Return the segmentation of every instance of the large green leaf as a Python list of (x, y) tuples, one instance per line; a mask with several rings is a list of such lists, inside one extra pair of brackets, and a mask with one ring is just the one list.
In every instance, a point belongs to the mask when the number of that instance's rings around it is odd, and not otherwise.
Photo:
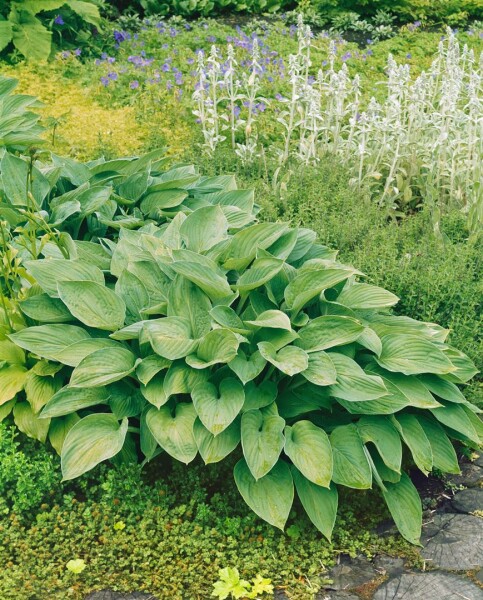
[[(204, 256), (202, 261), (177, 261), (170, 265), (175, 272), (185, 277), (203, 290), (213, 302), (221, 301), (227, 298), (233, 298), (234, 294), (231, 289), (226, 278), (214, 262)], [(197, 257), (202, 255), (194, 255)]]
[(60, 363), (74, 367), (78, 366), (81, 361), (87, 356), (98, 350), (106, 348), (123, 348), (118, 342), (108, 338), (88, 338), (71, 344), (56, 354), (55, 359)]
[(309, 353), (308, 367), (302, 374), (307, 380), (316, 385), (321, 386), (327, 386), (334, 385), (337, 381), (337, 372), (334, 364), (331, 359), (331, 355), (323, 351)]
[(36, 415), (28, 402), (17, 402), (13, 409), (13, 413), (15, 424), (21, 432), (41, 442), (45, 442), (46, 440), (50, 424), (50, 419), (40, 420), (37, 415)]
[(27, 377), (27, 369), (22, 365), (15, 364), (11, 365), (7, 365), (0, 368), (0, 406), (12, 399), (15, 398), (16, 394), (22, 390), (25, 384)]
[(224, 214), (219, 205), (200, 208), (191, 213), (182, 224), (180, 228), (180, 234), (187, 248), (192, 251), (201, 253), (208, 250), (227, 236), (228, 223)]
[(191, 326), (189, 321), (181, 317), (168, 317), (166, 318), (145, 322), (144, 329), (147, 333), (148, 338), (155, 352), (166, 359), (173, 360), (185, 357), (196, 349), (198, 342), (192, 338)]
[(243, 412), (251, 410), (257, 410), (268, 406), (274, 402), (277, 397), (278, 392), (276, 383), (270, 380), (266, 380), (257, 385), (253, 382), (248, 383), (245, 388), (245, 402), (243, 408)]
[(415, 463), (422, 472), (427, 475), (432, 470), (433, 464), (433, 459), (431, 446), (427, 437), (416, 416), (411, 414), (406, 414), (400, 413), (395, 417), (391, 417), (393, 423), (398, 430), (405, 443), (410, 450)]
[(122, 450), (128, 427), (128, 420), (124, 419), (120, 425), (115, 415), (109, 414), (91, 414), (78, 421), (69, 431), (63, 443), (61, 457), (61, 467), (64, 480), (69, 480), (77, 477), (90, 470), (102, 461), (112, 458)]
[(36, 61), (43, 61), (47, 60), (50, 54), (52, 32), (48, 31), (36, 17), (30, 12), (26, 10), (16, 10), (13, 6), (9, 19), (12, 23), (12, 39), (14, 44), (17, 49), (26, 59)]
[(253, 263), (250, 268), (245, 271), (237, 281), (235, 287), (241, 294), (245, 294), (250, 291), (255, 289), (263, 285), (272, 279), (282, 269), (284, 262), (279, 259), (271, 257), (262, 257), (256, 259)]
[(204, 383), (194, 388), (191, 394), (192, 400), (198, 416), (203, 424), (209, 432), (216, 436), (226, 429), (235, 419), (240, 412), (244, 404), (245, 396), (242, 384), (237, 380), (233, 378), (222, 379), (218, 390), (212, 383)]
[(62, 379), (57, 376), (43, 376), (37, 375), (33, 370), (28, 373), (24, 386), (26, 398), (35, 414), (38, 414), (42, 408), (62, 386)]
[(420, 545), (420, 540), (422, 524), (422, 510), (420, 498), (416, 488), (406, 474), (402, 473), (399, 483), (385, 483), (385, 488), (382, 492), (384, 499), (395, 522), (402, 536), (412, 544)]
[(362, 489), (367, 489), (371, 487), (372, 481), (372, 475), (371, 468), (367, 459), (362, 441), (357, 428), (355, 424), (350, 424), (336, 427), (330, 436), (333, 454), (333, 474), (332, 478), (334, 482), (351, 488)]
[(375, 360), (384, 368), (390, 371), (400, 372), (406, 375), (411, 375), (423, 373), (431, 373), (440, 374), (449, 373), (454, 370), (452, 363), (443, 352), (434, 344), (428, 340), (414, 335), (400, 335), (387, 335), (382, 338), (382, 354)]
[(245, 323), (255, 327), (260, 327), (280, 329), (284, 329), (290, 331), (292, 329), (289, 317), (281, 311), (277, 310), (268, 310), (259, 314), (255, 320), (246, 320)]
[(153, 354), (143, 358), (141, 362), (139, 362), (136, 368), (136, 376), (143, 385), (147, 385), (153, 378), (156, 375), (162, 370), (167, 369), (171, 366), (171, 361), (158, 355)]
[(336, 346), (351, 343), (358, 339), (364, 330), (364, 326), (358, 321), (350, 317), (326, 315), (314, 319), (299, 331), (300, 340), (295, 343), (309, 353), (324, 350)]
[(186, 357), (187, 364), (197, 369), (205, 369), (215, 364), (224, 363), (228, 363), (236, 357), (238, 349), (239, 343), (237, 336), (231, 330), (220, 328), (222, 329), (215, 329), (207, 333), (200, 341), (195, 354), (190, 355)]
[(284, 445), (284, 437), (283, 432), (285, 425), (285, 420), (278, 416), (265, 413), (260, 410), (251, 410), (243, 413), (241, 423), (241, 439), (244, 456), (247, 464), (254, 478), (258, 480), (266, 475), (271, 470), (278, 460)]
[(198, 451), (197, 445), (193, 433), (193, 428), (197, 415), (193, 404), (184, 402), (176, 405), (174, 416), (168, 406), (164, 406), (160, 409), (152, 408), (146, 413), (146, 421), (150, 431), (160, 446), (171, 456), (177, 460), (187, 464), (195, 458)]
[(451, 402), (462, 403), (467, 402), (463, 394), (455, 384), (436, 375), (426, 374), (419, 376), (419, 379), (422, 383), (430, 392), (443, 399)]
[(480, 444), (479, 436), (465, 410), (460, 406), (456, 404), (452, 404), (441, 407), (442, 408), (431, 409), (431, 412), (437, 420), (447, 427), (448, 427), (462, 434), (477, 444)]
[(246, 228), (236, 234), (231, 238), (229, 247), (225, 257), (224, 268), (241, 271), (249, 265), (255, 257), (258, 249), (266, 249), (279, 239), (289, 229), (286, 225), (278, 223), (259, 223)]
[(20, 307), (23, 313), (32, 319), (40, 322), (51, 323), (64, 323), (73, 321), (74, 319), (70, 312), (61, 300), (53, 298), (46, 294), (42, 293), (28, 298), (20, 303)]
[(418, 419), (430, 443), (433, 457), (433, 468), (437, 469), (444, 473), (450, 473), (459, 474), (460, 470), (456, 453), (454, 448), (443, 428), (434, 418), (419, 415)]
[(238, 419), (234, 421), (224, 430), (219, 434), (215, 436), (203, 425), (199, 418), (194, 423), (193, 431), (197, 446), (201, 456), (205, 464), (215, 463), (220, 461), (230, 454), (237, 446), (241, 440), (240, 431), (240, 423)]
[(241, 459), (236, 465), (234, 471), (235, 482), (240, 493), (247, 504), (258, 516), (272, 525), (283, 530), (293, 502), (294, 490), (292, 476), (288, 465), (280, 460), (267, 475), (260, 479), (256, 480), (251, 473), (245, 460)]
[(352, 309), (377, 309), (391, 307), (399, 301), (399, 298), (390, 292), (382, 288), (376, 286), (363, 283), (352, 283), (344, 288), (337, 298), (337, 302), (346, 306)]
[(271, 342), (261, 342), (257, 345), (261, 355), (269, 362), (282, 372), (290, 376), (292, 376), (306, 370), (308, 366), (308, 356), (305, 351), (295, 346), (285, 346), (277, 352), (276, 348)]
[(102, 387), (82, 389), (67, 387), (63, 387), (52, 396), (42, 410), (40, 414), (40, 418), (47, 418), (58, 417), (74, 413), (79, 410), (93, 406), (107, 404), (109, 397), (109, 393), (107, 387)]
[(289, 284), (285, 290), (285, 300), (289, 309), (296, 313), (314, 298), (320, 295), (323, 291), (332, 287), (351, 276), (352, 272), (346, 269), (326, 268), (319, 270), (309, 270), (299, 273)]
[(58, 283), (66, 281), (92, 281), (104, 286), (104, 276), (102, 272), (98, 267), (75, 260), (54, 259), (50, 258), (33, 261), (27, 261), (25, 264), (28, 271), (35, 279), (42, 289), (50, 296), (56, 298), (58, 297)]
[(76, 342), (85, 340), (90, 338), (89, 334), (80, 327), (69, 325), (53, 324), (51, 325), (43, 325), (26, 328), (16, 333), (8, 335), (15, 344), (28, 351), (44, 358), (55, 360), (58, 355), (70, 345)]
[[(139, 321), (142, 317), (143, 310), (149, 306), (150, 302), (150, 297), (146, 287), (139, 278), (128, 270), (124, 270), (121, 274), (115, 286), (116, 295), (122, 300), (125, 306), (125, 311), (127, 311), (128, 322), (134, 322)], [(119, 326), (122, 327), (123, 323)]]
[(180, 394), (190, 394), (196, 386), (207, 381), (210, 375), (209, 371), (194, 369), (184, 363), (176, 362), (170, 366), (164, 380), (164, 389), (168, 398), (173, 395)]
[(361, 438), (365, 443), (372, 442), (377, 449), (382, 459), (388, 468), (399, 473), (401, 468), (402, 454), (402, 446), (400, 436), (398, 432), (388, 417), (378, 416), (364, 416), (358, 421), (357, 425)]
[(12, 24), (8, 21), (0, 21), (0, 51), (2, 51), (10, 42), (12, 38)]
[(317, 528), (330, 542), (334, 525), (336, 520), (338, 501), (338, 494), (336, 486), (333, 483), (330, 488), (322, 487), (311, 482), (305, 477), (292, 465), (291, 470), (293, 479), (297, 493), (304, 508), (311, 521)]
[(105, 286), (92, 281), (63, 281), (58, 284), (58, 293), (60, 298), (75, 317), (87, 326), (109, 331), (114, 331), (123, 327), (126, 314), (126, 306), (121, 297)]
[(231, 360), (228, 365), (233, 372), (237, 375), (244, 385), (257, 377), (263, 370), (267, 362), (265, 358), (263, 358), (258, 350), (248, 357), (247, 358), (243, 351), (239, 349), (236, 357)]
[[(207, 295), (197, 286), (184, 277), (177, 275), (170, 286), (168, 294), (168, 301), (167, 316), (179, 316), (187, 319), (190, 323), (193, 334), (195, 338), (201, 338), (210, 331), (211, 325), (211, 321), (210, 312), (212, 308), (211, 303)], [(228, 307), (222, 307), (230, 310)]]
[(337, 374), (337, 383), (329, 388), (332, 396), (349, 401), (358, 401), (375, 400), (385, 396), (388, 392), (383, 380), (379, 376), (369, 375), (363, 371), (356, 361), (342, 354), (330, 351), (329, 355), (331, 360), (335, 367)]
[(136, 356), (130, 351), (121, 347), (119, 348), (107, 348), (95, 351), (84, 358), (74, 370), (71, 377), (70, 386), (79, 388), (88, 387), (97, 387), (104, 386), (124, 378), (134, 371), (136, 364)]
[(51, 421), (48, 433), (49, 440), (59, 456), (61, 454), (63, 445), (69, 431), (81, 418), (75, 413), (64, 417), (56, 418)]
[(328, 437), (324, 430), (307, 420), (297, 421), (293, 426), (285, 426), (285, 443), (284, 448), (285, 454), (289, 457), (300, 472), (310, 481), (318, 486), (329, 487), (332, 476), (333, 467), (332, 448)]

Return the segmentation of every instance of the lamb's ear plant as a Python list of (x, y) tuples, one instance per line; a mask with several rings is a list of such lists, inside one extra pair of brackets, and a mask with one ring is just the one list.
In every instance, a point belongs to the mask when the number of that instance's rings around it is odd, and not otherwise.
[(188, 465), (199, 453), (206, 464), (221, 461), (234, 451), (239, 458), (233, 473), (243, 499), (262, 518), (277, 527), (284, 528), (296, 493), (313, 523), (329, 540), (336, 517), (339, 485), (362, 490), (377, 484), (402, 535), (417, 545), (421, 527), (421, 504), (417, 491), (402, 468), (403, 449), (421, 471), (459, 472), (451, 438), (477, 448), (483, 434), (477, 408), (467, 402), (459, 388), (476, 373), (469, 358), (446, 343), (447, 331), (437, 325), (390, 314), (397, 297), (383, 289), (362, 281), (363, 273), (338, 261), (335, 252), (318, 243), (314, 231), (280, 223), (254, 223), (253, 195), (243, 190), (213, 191), (213, 180), (207, 180), (181, 209), (175, 210), (165, 224), (148, 223), (136, 231), (121, 227), (117, 241), (105, 240), (100, 244), (71, 241), (78, 252), (67, 258), (48, 249), (41, 258), (22, 261), (24, 288), (12, 313), (8, 293), (1, 311), (0, 372), (0, 410), (3, 418), (11, 411), (19, 429), (41, 440), (48, 439), (60, 454), (64, 480), (75, 478), (107, 459), (149, 461), (162, 451)]

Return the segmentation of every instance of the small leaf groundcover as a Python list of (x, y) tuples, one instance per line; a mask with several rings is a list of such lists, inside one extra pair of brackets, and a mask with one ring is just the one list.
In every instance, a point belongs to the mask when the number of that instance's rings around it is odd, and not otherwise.
[[(231, 178), (204, 181), (182, 166), (167, 177), (153, 171), (142, 160), (137, 171), (130, 162), (98, 163), (79, 170), (97, 179), (57, 198), (44, 194), (44, 217), (62, 231), (62, 251), (53, 243), (42, 244), (38, 256), (29, 258), (19, 239), (13, 241), (23, 285), (15, 298), (5, 292), (0, 310), (0, 419), (13, 418), (21, 432), (51, 444), (60, 453), (64, 480), (75, 478), (107, 459), (149, 461), (162, 452), (188, 465), (199, 453), (206, 464), (220, 461), (240, 447), (243, 455), (233, 472), (240, 494), (255, 513), (276, 527), (284, 528), (296, 493), (313, 524), (329, 539), (336, 519), (339, 486), (365, 490), (377, 484), (402, 535), (413, 544), (420, 543), (421, 505), (417, 491), (402, 468), (404, 448), (423, 474), (435, 469), (455, 474), (459, 469), (451, 439), (478, 448), (483, 434), (477, 408), (466, 401), (459, 387), (477, 372), (468, 357), (446, 343), (447, 331), (439, 326), (390, 313), (398, 298), (386, 290), (366, 283), (359, 270), (339, 262), (335, 252), (317, 242), (315, 232), (281, 223), (257, 223), (252, 193), (212, 185)], [(116, 213), (115, 200), (125, 205), (128, 197), (131, 208)], [(95, 233), (85, 241), (93, 222)]]

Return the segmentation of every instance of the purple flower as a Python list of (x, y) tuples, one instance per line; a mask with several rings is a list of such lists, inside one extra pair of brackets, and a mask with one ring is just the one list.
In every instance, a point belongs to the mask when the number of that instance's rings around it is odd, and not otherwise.
[(164, 63), (161, 67), (161, 70), (164, 72), (169, 72), (171, 69), (170, 65), (168, 63)]
[(73, 53), (75, 56), (79, 56), (81, 55), (82, 51), (80, 48), (76, 48), (73, 52)]
[(64, 25), (65, 23), (61, 15), (57, 15), (54, 20), (54, 23), (58, 25)]
[(131, 36), (127, 33), (128, 32), (115, 30), (113, 34), (114, 38), (117, 43), (121, 43), (126, 40)]
[(373, 44), (373, 40), (371, 39), (367, 39), (366, 42), (367, 45), (369, 45)]
[(110, 80), (106, 77), (101, 77), (100, 82), (101, 80), (102, 85), (106, 87), (109, 85)]
[(352, 56), (351, 52), (346, 52), (341, 58), (344, 63), (347, 59), (348, 61)]
[(109, 79), (114, 81), (118, 79), (118, 74), (115, 72), (109, 72), (107, 76)]
[(238, 118), (241, 112), (241, 110), (240, 106), (236, 105), (233, 108), (233, 113), (236, 118)]
[(407, 53), (406, 56), (407, 59), (411, 59), (412, 58), (412, 54), (411, 53)]
[(63, 51), (61, 55), (63, 57), (61, 58), (66, 58), (70, 57), (70, 52), (68, 51)]
[(137, 89), (139, 86), (139, 82), (136, 80), (134, 80), (129, 83), (131, 89)]

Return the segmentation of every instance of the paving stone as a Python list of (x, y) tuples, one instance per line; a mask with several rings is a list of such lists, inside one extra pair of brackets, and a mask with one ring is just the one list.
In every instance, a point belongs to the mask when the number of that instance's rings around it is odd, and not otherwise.
[(464, 463), (460, 465), (461, 471), (461, 475), (451, 475), (446, 480), (447, 483), (455, 486), (475, 487), (483, 483), (483, 469), (474, 463)]
[(452, 500), (452, 505), (458, 512), (465, 513), (469, 513), (483, 510), (483, 488), (475, 488), (473, 489), (468, 489), (457, 492)]
[(452, 574), (437, 572), (428, 572), (424, 573), (405, 573), (384, 583), (374, 594), (373, 600), (483, 600), (483, 590), (466, 578)]
[(477, 572), (475, 576), (477, 581), (481, 584), (483, 585), (483, 568)]
[(341, 591), (323, 591), (325, 592), (320, 592), (315, 596), (315, 600), (360, 600), (359, 596), (349, 592)]
[(84, 600), (157, 600), (157, 598), (153, 595), (141, 592), (137, 592), (127, 593), (117, 592), (109, 590), (103, 590), (90, 593)]
[(286, 593), (282, 590), (278, 589), (275, 589), (274, 592), (274, 600), (286, 600), (289, 598)]
[(379, 574), (384, 575), (386, 574), (393, 577), (402, 573), (404, 569), (405, 562), (403, 558), (396, 557), (392, 557), (387, 555), (382, 554), (375, 557), (373, 563), (376, 570)]
[(482, 454), (474, 461), (473, 462), (473, 463), (481, 468), (483, 468), (483, 454)]
[(340, 563), (330, 569), (328, 576), (334, 583), (326, 586), (330, 590), (351, 590), (369, 582), (376, 578), (378, 575), (372, 563), (366, 558), (361, 556), (353, 559), (347, 557), (343, 557)]
[(427, 560), (431, 560), (431, 566), (454, 570), (467, 570), (483, 566), (483, 520), (475, 516), (448, 513), (435, 516), (432, 522), (427, 524), (423, 530), (422, 540), (423, 548), (421, 555)]

